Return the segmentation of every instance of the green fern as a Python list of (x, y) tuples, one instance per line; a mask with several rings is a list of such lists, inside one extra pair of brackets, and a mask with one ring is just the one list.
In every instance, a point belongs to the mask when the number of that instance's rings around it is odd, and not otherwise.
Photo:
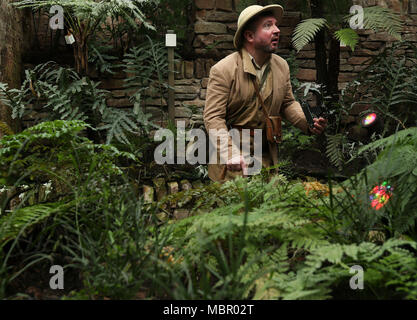
[(293, 34), (292, 43), (295, 49), (299, 51), (312, 40), (313, 40), (316, 34), (322, 29), (328, 27), (327, 19), (322, 18), (313, 18), (304, 20), (297, 25), (295, 29)]
[(401, 33), (404, 23), (400, 16), (391, 9), (378, 6), (364, 8), (364, 29), (371, 29), (377, 32), (382, 30), (386, 32), (401, 41)]
[(142, 107), (141, 102), (143, 100), (142, 96), (148, 97), (149, 95), (153, 96), (156, 95), (162, 100), (165, 93), (168, 88), (168, 85), (166, 81), (168, 73), (168, 61), (166, 53), (166, 48), (162, 42), (153, 42), (151, 38), (147, 37), (148, 41), (139, 46), (133, 47), (125, 56), (123, 61), (125, 69), (125, 73), (129, 76), (125, 80), (129, 92), (134, 91), (131, 95), (131, 100), (135, 100), (139, 107)]
[(326, 154), (330, 161), (332, 165), (336, 166), (339, 170), (343, 170), (344, 157), (341, 148), (342, 145), (345, 140), (345, 138), (343, 134), (336, 134), (334, 135), (327, 135), (327, 137)]
[(74, 207), (74, 202), (64, 203), (66, 202), (53, 202), (55, 203), (39, 204), (18, 209), (10, 213), (2, 215), (0, 218), (0, 249), (8, 242), (15, 238), (24, 231), (37, 224), (56, 213), (69, 210)]
[(336, 39), (348, 46), (354, 51), (355, 47), (359, 41), (359, 37), (357, 33), (353, 30), (349, 28), (345, 28), (347, 29), (342, 29), (334, 32), (334, 35)]

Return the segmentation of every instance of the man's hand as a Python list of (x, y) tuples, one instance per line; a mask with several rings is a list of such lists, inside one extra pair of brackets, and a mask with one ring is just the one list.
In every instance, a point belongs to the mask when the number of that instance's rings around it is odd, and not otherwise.
[(314, 127), (312, 128), (309, 127), (310, 132), (314, 134), (318, 135), (322, 134), (327, 126), (327, 119), (321, 117), (319, 118), (315, 118), (313, 119), (314, 123)]
[(247, 175), (247, 170), (248, 168), (243, 156), (241, 155), (239, 156), (237, 156), (227, 161), (226, 166), (227, 166), (227, 170), (232, 171), (238, 171), (242, 170), (243, 171), (243, 175)]

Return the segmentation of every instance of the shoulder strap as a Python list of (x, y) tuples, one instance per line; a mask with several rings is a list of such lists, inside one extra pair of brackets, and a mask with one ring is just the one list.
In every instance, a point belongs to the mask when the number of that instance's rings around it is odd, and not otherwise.
[(269, 116), (266, 108), (262, 98), (260, 94), (259, 85), (258, 85), (256, 77), (252, 77), (252, 81), (254, 85), (255, 90), (260, 104), (261, 104), (262, 110), (264, 114), (266, 122), (268, 123)]

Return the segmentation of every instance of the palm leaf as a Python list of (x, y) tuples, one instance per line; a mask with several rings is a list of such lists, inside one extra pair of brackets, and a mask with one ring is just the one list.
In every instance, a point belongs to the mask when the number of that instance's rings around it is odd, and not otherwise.
[(323, 18), (313, 18), (304, 20), (297, 25), (294, 31), (292, 42), (293, 45), (296, 50), (299, 51), (307, 44), (314, 39), (315, 35), (322, 29), (328, 26), (327, 20)]

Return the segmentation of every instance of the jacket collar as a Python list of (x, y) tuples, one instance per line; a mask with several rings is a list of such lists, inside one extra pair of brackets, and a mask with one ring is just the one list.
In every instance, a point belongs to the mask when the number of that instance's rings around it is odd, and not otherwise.
[[(242, 48), (241, 51), (243, 64), (243, 68), (244, 72), (249, 73), (255, 76), (257, 76), (257, 74), (254, 63), (256, 64), (255, 60), (254, 59), (245, 48)], [(265, 62), (265, 64), (263, 67), (267, 66), (265, 65), (269, 63), (270, 63), (270, 59), (269, 61)], [(261, 66), (260, 70), (262, 68)]]
[(249, 73), (255, 76), (257, 75), (256, 72), (255, 68), (253, 64), (249, 54), (245, 48), (240, 49), (242, 50), (242, 54), (243, 68), (244, 72)]

